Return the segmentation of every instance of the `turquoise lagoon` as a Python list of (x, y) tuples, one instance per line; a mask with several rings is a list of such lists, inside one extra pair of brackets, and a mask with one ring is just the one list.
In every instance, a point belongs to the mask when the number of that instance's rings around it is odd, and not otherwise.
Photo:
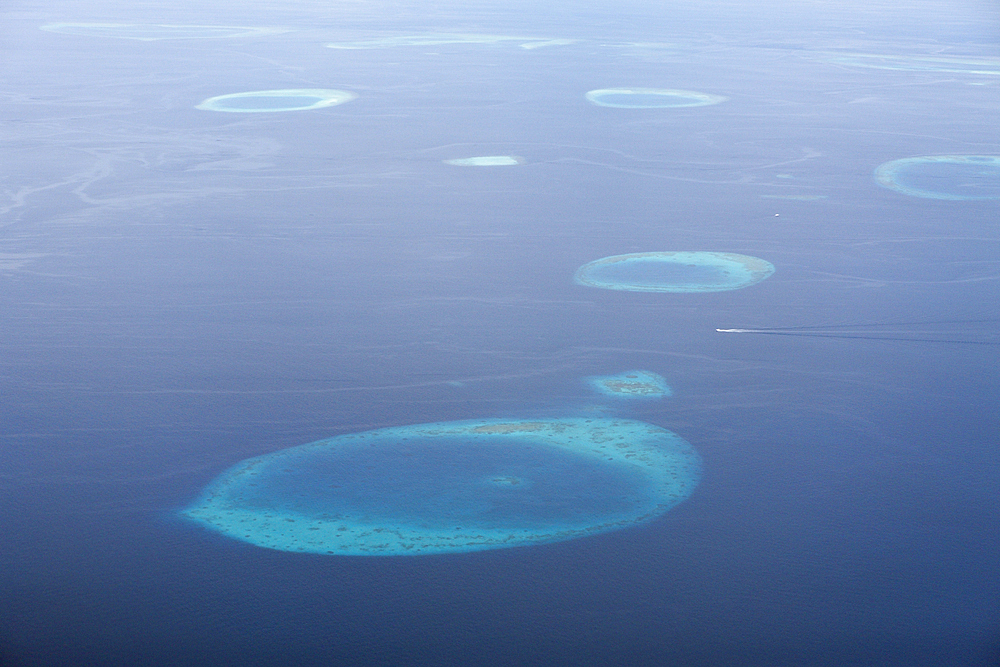
[(875, 170), (875, 179), (882, 186), (910, 196), (947, 200), (989, 200), (1000, 199), (1000, 156), (990, 155), (940, 155), (906, 158), (884, 163)]
[(605, 396), (629, 399), (658, 398), (670, 396), (672, 392), (665, 379), (658, 374), (642, 370), (633, 370), (610, 376), (594, 376), (587, 379), (587, 383), (594, 389)]
[(182, 515), (224, 535), (269, 549), (330, 555), (409, 555), (453, 553), (553, 542), (629, 527), (658, 517), (688, 497), (700, 479), (700, 460), (689, 444), (674, 433), (654, 425), (632, 420), (568, 418), (524, 421), (499, 419), (421, 424), (343, 435), (245, 460), (220, 475)]
[(644, 88), (613, 88), (588, 91), (585, 96), (587, 100), (596, 105), (601, 106), (619, 108), (671, 108), (703, 106), (717, 104), (729, 99), (723, 96), (684, 90)]
[(774, 266), (765, 260), (751, 256), (719, 252), (648, 252), (607, 257), (585, 264), (576, 271), (575, 282), (580, 285), (615, 290), (649, 292), (710, 292), (740, 289), (762, 281), (774, 273)]

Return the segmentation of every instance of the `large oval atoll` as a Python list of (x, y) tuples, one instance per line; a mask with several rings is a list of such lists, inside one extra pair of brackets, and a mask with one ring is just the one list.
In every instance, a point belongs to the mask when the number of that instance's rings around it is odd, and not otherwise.
[(255, 91), (229, 94), (213, 97), (205, 100), (195, 108), (205, 110), (243, 113), (292, 111), (317, 109), (341, 104), (356, 99), (357, 95), (347, 91), (328, 89), (280, 89), (276, 90)]
[(575, 274), (575, 282), (580, 285), (615, 290), (647, 292), (710, 292), (740, 289), (762, 281), (774, 273), (774, 266), (765, 260), (741, 254), (717, 252), (647, 252), (607, 257), (593, 261), (580, 267)]
[(941, 155), (906, 158), (885, 163), (876, 168), (874, 175), (879, 185), (912, 196), (948, 200), (989, 200), (1000, 199), (1000, 156), (986, 155)]
[(700, 479), (700, 460), (689, 444), (674, 433), (653, 425), (632, 420), (568, 418), (524, 421), (500, 419), (419, 424), (344, 435), (245, 460), (219, 476), (182, 515), (230, 537), (274, 550), (335, 555), (415, 555), (475, 551), (565, 540), (631, 526), (659, 516), (688, 497)]
[(722, 96), (691, 91), (668, 89), (636, 88), (613, 88), (588, 91), (585, 96), (588, 101), (599, 106), (619, 108), (672, 108), (702, 106), (717, 104), (728, 99)]

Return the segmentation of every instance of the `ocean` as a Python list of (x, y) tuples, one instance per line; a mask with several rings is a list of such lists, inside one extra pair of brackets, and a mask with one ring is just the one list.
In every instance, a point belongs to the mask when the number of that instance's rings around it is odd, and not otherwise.
[[(253, 1), (229, 5), (13, 0), (2, 11), (3, 188), (0, 192), (0, 665), (483, 665), (980, 667), (1000, 665), (1000, 228), (1000, 139), (1000, 9), (987, 1), (819, 2), (514, 3)], [(324, 555), (261, 547), (189, 520), (183, 513), (215, 479), (242, 461), (327, 438), (419, 423), (625, 418), (670, 430), (698, 452), (701, 479), (688, 498), (652, 518), (570, 539), (429, 555)], [(774, 274), (739, 289), (679, 292), (604, 289), (573, 282), (579, 267), (605, 257), (650, 252), (731, 253), (769, 261)], [(596, 393), (587, 379), (634, 370), (662, 376), (670, 395), (629, 400)], [(586, 94), (607, 89), (631, 90), (637, 106), (598, 106)], [(282, 91), (235, 99), (236, 112), (197, 107), (215, 96)], [(910, 159), (887, 177), (880, 165)]]

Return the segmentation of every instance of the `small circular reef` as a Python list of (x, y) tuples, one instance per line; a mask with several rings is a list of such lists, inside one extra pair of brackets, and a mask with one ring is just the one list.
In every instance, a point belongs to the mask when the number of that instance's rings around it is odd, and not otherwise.
[(588, 383), (593, 389), (606, 396), (627, 399), (652, 399), (670, 396), (672, 391), (663, 377), (653, 372), (641, 370), (633, 370), (610, 376), (594, 376), (586, 379)]
[(247, 113), (293, 111), (318, 109), (342, 104), (357, 98), (356, 94), (347, 91), (327, 89), (280, 89), (227, 94), (206, 99), (195, 108), (205, 110), (225, 112)]
[(585, 96), (588, 101), (599, 106), (619, 108), (668, 108), (691, 107), (713, 105), (728, 100), (723, 96), (684, 90), (644, 88), (612, 88), (588, 91)]
[(581, 266), (575, 274), (575, 282), (581, 285), (613, 290), (648, 292), (714, 292), (744, 288), (762, 281), (774, 273), (774, 265), (760, 258), (740, 254), (719, 252), (647, 252), (606, 257)]
[(945, 200), (991, 200), (1000, 199), (1000, 156), (988, 155), (940, 155), (906, 158), (887, 162), (876, 168), (874, 175), (878, 184), (906, 195)]

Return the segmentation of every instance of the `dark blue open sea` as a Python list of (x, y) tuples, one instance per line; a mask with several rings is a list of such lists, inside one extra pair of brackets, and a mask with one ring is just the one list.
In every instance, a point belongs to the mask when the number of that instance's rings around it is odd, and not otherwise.
[[(1000, 92), (1000, 9), (994, 0), (654, 1), (250, 0), (238, 3), (8, 0), (0, 15), (0, 665), (289, 666), (994, 667), (1000, 664)], [(338, 435), (406, 425), (467, 420), (540, 420), (584, 417), (635, 419), (668, 429), (690, 443), (701, 459), (701, 481), (690, 497), (654, 520), (577, 539), (437, 555), (326, 556), (263, 548), (208, 529), (181, 514), (217, 476), (245, 459)], [(770, 262), (774, 275), (739, 290), (684, 293), (600, 289), (573, 282), (578, 267), (604, 257), (643, 252), (731, 252)], [(586, 380), (634, 369), (663, 376), (672, 395), (638, 400), (602, 396)], [(600, 106), (585, 95), (605, 88), (632, 91), (637, 107)], [(229, 98), (205, 107), (212, 97), (264, 90), (271, 96)], [(575, 511), (586, 512), (611, 492), (604, 488)], [(692, 105), (652, 107), (658, 96)]]

